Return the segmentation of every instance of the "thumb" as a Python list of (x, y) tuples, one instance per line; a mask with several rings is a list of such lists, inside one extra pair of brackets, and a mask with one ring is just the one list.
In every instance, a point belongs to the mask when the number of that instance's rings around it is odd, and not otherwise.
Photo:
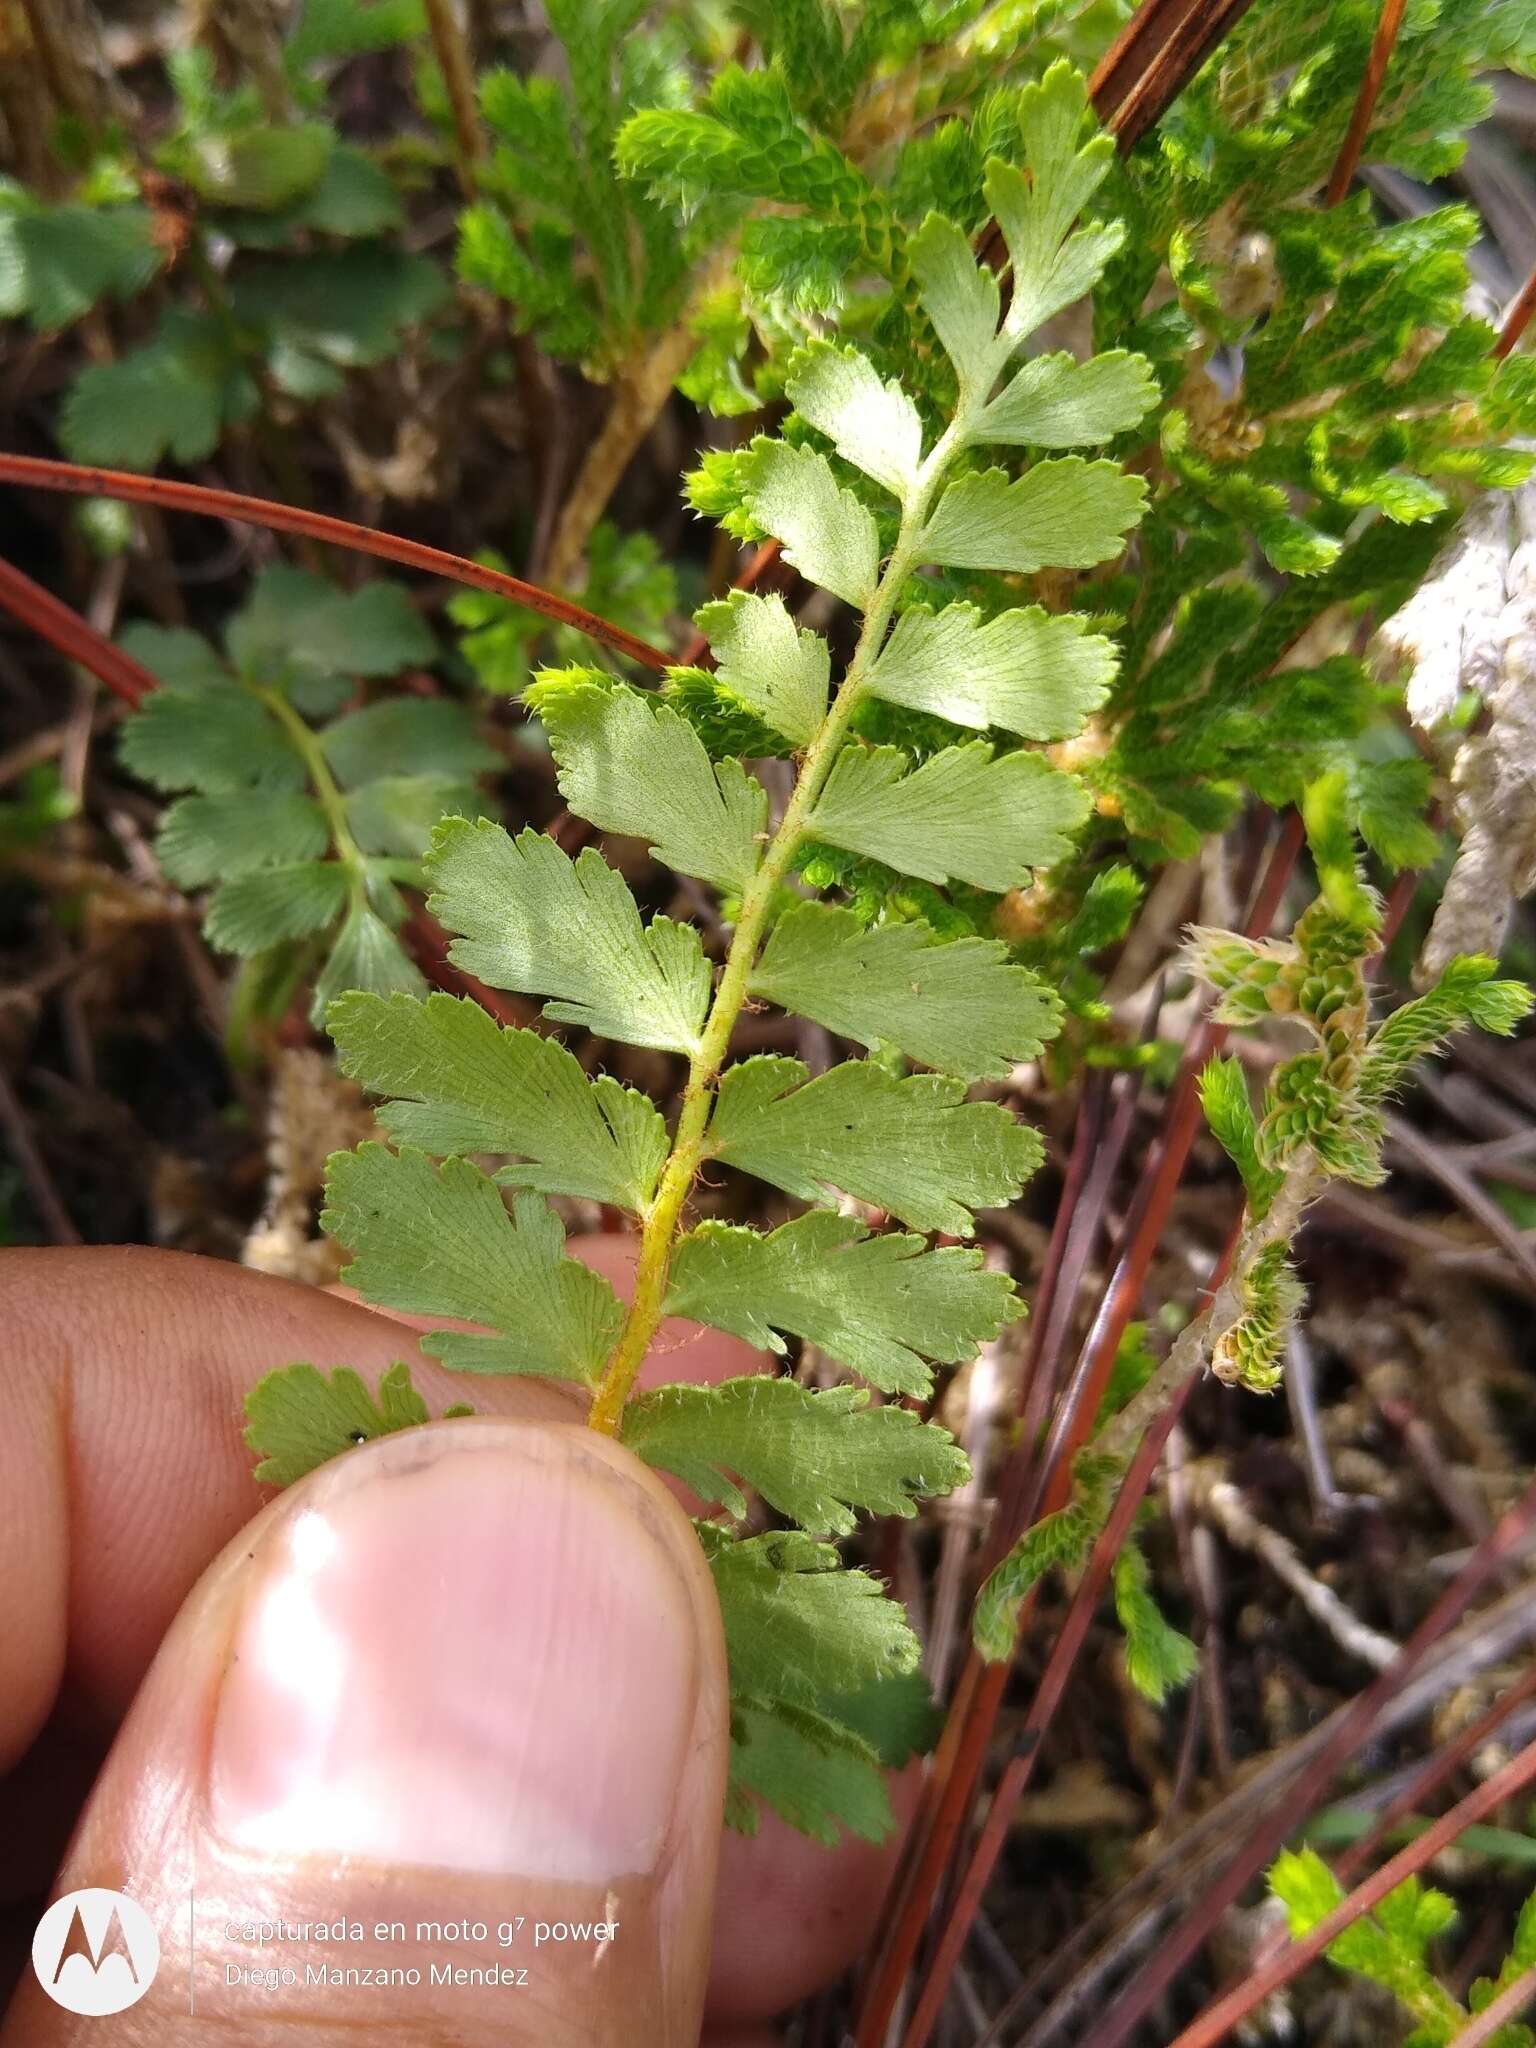
[[(290, 1491), (252, 1524), (202, 1578), (161, 1647), (89, 1803), (54, 1896), (95, 1886), (128, 1894), (149, 1916), (162, 1944), (159, 1970), (142, 1998), (111, 2019), (71, 2016), (29, 1974), (2, 2035), (5, 2045), (188, 2048), (214, 2031), (233, 2048), (299, 2048), (308, 2043), (539, 2044), (539, 2048), (694, 2048), (706, 1974), (728, 1715), (719, 1615), (700, 1549), (678, 1505), (629, 1454), (575, 1424), (465, 1420), (417, 1429), (358, 1450)], [(88, 1918), (64, 1945), (67, 1974), (121, 1969)]]

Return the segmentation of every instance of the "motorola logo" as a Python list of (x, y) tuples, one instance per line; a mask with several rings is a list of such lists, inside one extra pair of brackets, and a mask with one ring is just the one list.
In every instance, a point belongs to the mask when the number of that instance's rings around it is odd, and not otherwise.
[(49, 1907), (39, 1923), (32, 1945), (33, 1967), (45, 1993), (58, 2005), (79, 2016), (104, 2016), (122, 2012), (144, 1996), (153, 1981), (160, 1962), (160, 1943), (154, 1927), (141, 1906), (123, 1894), (99, 1888), (72, 1891)]

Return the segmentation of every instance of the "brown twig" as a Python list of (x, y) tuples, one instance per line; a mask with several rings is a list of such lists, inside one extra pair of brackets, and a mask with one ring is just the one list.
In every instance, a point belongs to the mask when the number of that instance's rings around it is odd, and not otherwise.
[(1384, 1807), (1367, 1833), (1335, 1859), (1335, 1873), (1343, 1883), (1352, 1883), (1357, 1872), (1365, 1867), (1401, 1821), (1412, 1815), (1464, 1761), (1475, 1755), (1513, 1713), (1536, 1693), (1536, 1669), (1530, 1670), (1485, 1711), (1412, 1772), (1396, 1796)]
[(473, 199), (476, 191), (476, 168), (486, 150), (478, 115), (473, 64), (452, 0), (425, 0), (429, 33), (447, 93), (456, 142), (456, 171), (465, 199)]
[[(1089, 2005), (1111, 1980), (1122, 1977), (1127, 1962), (1157, 1939), (1179, 1902), (1197, 1895), (1261, 1816), (1286, 1797), (1308, 1764), (1332, 1739), (1350, 1706), (1343, 1705), (1284, 1749), (1258, 1764), (1071, 1933), (975, 2048), (988, 2048), (1020, 2018), (1026, 2004), (1038, 2003), (1043, 1984), (1087, 1954), (1087, 1958), (1016, 2048), (1054, 2048), (1064, 2030), (1091, 2017)], [(1526, 1647), (1536, 1632), (1536, 1587), (1526, 1583), (1445, 1636), (1401, 1689), (1383, 1703), (1369, 1737), (1375, 1743), (1387, 1739), (1455, 1690)]]
[(1127, 152), (1156, 124), (1213, 51), (1253, 4), (1251, 0), (1146, 0), (1098, 65), (1089, 86), (1095, 110), (1116, 135), (1121, 152)]
[(0, 454), (0, 482), (35, 486), (78, 496), (101, 496), (245, 522), (382, 558), (495, 594), (583, 632), (653, 672), (665, 671), (671, 657), (627, 631), (549, 590), (444, 550), (303, 508), (217, 488), (40, 458)]
[(1493, 351), (1494, 361), (1501, 361), (1509, 355), (1520, 341), (1536, 310), (1536, 269), (1533, 269), (1505, 314)]
[(1376, 106), (1385, 79), (1405, 10), (1406, 0), (1383, 0), (1383, 5), (1348, 127), (1325, 190), (1323, 204), (1329, 208), (1343, 200), (1357, 171)]

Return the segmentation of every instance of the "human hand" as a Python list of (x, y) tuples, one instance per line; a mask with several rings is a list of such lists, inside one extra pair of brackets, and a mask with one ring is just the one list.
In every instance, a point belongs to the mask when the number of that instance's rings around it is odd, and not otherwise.
[[(62, 1830), (84, 1806), (52, 1896), (93, 1885), (127, 1892), (148, 1910), (163, 1945), (159, 1974), (143, 1999), (114, 2020), (75, 2018), (47, 1999), (27, 1967), (0, 2037), (5, 2048), (87, 2042), (178, 2048), (216, 2033), (233, 2048), (306, 2048), (326, 2042), (693, 2048), (704, 2012), (707, 2048), (769, 2048), (764, 2019), (837, 1973), (868, 1937), (890, 1859), (858, 1843), (828, 1852), (767, 1820), (756, 1842), (719, 1834), (727, 1723), (723, 1650), (711, 1586), (687, 1519), (655, 1476), (585, 1428), (567, 1392), (531, 1381), (476, 1382), (477, 1420), (440, 1424), (358, 1450), (265, 1506), (238, 1429), (242, 1394), (267, 1369), (295, 1358), (354, 1365), (369, 1379), (408, 1348), (394, 1322), (367, 1309), (216, 1262), (141, 1250), (10, 1252), (0, 1257), (0, 1310), (9, 1339), (0, 1458), (0, 1658), (0, 1880), (11, 1903), (45, 1888)], [(758, 1356), (733, 1340), (684, 1326), (650, 1377), (711, 1379), (753, 1368)], [(364, 1939), (255, 1942), (255, 1923), (359, 1924)], [(465, 1383), (412, 1356), (413, 1374), (432, 1407), (465, 1397)], [(619, 1923), (612, 1937), (533, 1943), (539, 1922)], [(327, 1967), (420, 1972), (420, 1983), (316, 1980)], [(619, 1279), (620, 1241), (573, 1244)], [(442, 1968), (515, 1973), (513, 1981), (441, 1980)], [(430, 1926), (467, 1922), (488, 1932), (449, 1943)], [(92, 1789), (102, 1738), (121, 1721)]]

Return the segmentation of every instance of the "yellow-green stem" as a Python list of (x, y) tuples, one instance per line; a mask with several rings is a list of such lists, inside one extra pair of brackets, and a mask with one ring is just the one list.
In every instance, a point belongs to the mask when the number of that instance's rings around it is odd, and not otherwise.
[(663, 1313), (673, 1249), (684, 1207), (707, 1151), (707, 1129), (717, 1081), (765, 933), (773, 902), (805, 833), (806, 820), (830, 772), (864, 688), (864, 678), (892, 620), (899, 591), (912, 568), (915, 545), (944, 470), (964, 433), (958, 420), (942, 436), (920, 468), (908, 497), (896, 543), (879, 579), (852, 658), (824, 721), (804, 756), (790, 801), (742, 900), (728, 952), (698, 1047), (692, 1056), (672, 1148), (643, 1223), (634, 1296), (595, 1395), (589, 1419), (595, 1430), (617, 1435), (625, 1405)]
[(351, 831), (344, 798), (314, 732), (280, 691), (252, 685), (253, 693), (279, 722), (302, 760), (326, 820), (338, 858), (348, 870), (352, 894), (356, 900), (366, 888), (366, 861)]

